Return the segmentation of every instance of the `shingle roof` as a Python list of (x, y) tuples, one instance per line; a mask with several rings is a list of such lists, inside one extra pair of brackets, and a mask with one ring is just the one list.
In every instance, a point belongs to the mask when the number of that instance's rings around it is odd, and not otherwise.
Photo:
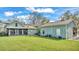
[(19, 29), (38, 29), (36, 27), (29, 25), (25, 25), (22, 27), (6, 27), (9, 28), (13, 28), (16, 29), (14, 28)]
[(62, 21), (50, 22), (41, 26), (42, 27), (52, 26), (63, 25), (69, 24), (69, 23), (73, 21), (74, 20), (64, 20), (66, 21)]
[(23, 29), (24, 28), (31, 29), (37, 29), (37, 28), (31, 25), (24, 25)]

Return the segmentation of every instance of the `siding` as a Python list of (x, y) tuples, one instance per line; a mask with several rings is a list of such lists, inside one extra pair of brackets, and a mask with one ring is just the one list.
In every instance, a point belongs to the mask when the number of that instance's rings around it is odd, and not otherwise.
[[(60, 35), (64, 38), (65, 38), (69, 39), (73, 37), (73, 27), (77, 27), (76, 26), (74, 22), (70, 22), (70, 23), (66, 25), (62, 25), (50, 26), (41, 28), (40, 33), (40, 35), (44, 36), (47, 35), (51, 35), (53, 37), (57, 37), (57, 35), (56, 30), (59, 29), (60, 29)], [(44, 29), (45, 33), (43, 35), (43, 31)]]
[(5, 32), (5, 25), (7, 24), (1, 23), (0, 24), (0, 32)]
[(28, 35), (35, 35), (37, 32), (37, 30), (28, 29)]
[(16, 27), (15, 24), (17, 23), (18, 26), (17, 27), (19, 28), (23, 26), (21, 24), (17, 22), (14, 22), (6, 26), (9, 28), (15, 28)]
[[(56, 32), (57, 29), (60, 29), (60, 33), (62, 37), (66, 38), (66, 30), (64, 29), (66, 29), (65, 25), (61, 25), (63, 26), (57, 26), (47, 27), (41, 28), (40, 35), (44, 36), (47, 35), (51, 35), (52, 37), (56, 37), (57, 33)], [(43, 31), (45, 31), (44, 35), (43, 32)]]
[(68, 24), (67, 27), (67, 38), (69, 39), (73, 37), (73, 27), (77, 27), (76, 26), (74, 22), (72, 22)]

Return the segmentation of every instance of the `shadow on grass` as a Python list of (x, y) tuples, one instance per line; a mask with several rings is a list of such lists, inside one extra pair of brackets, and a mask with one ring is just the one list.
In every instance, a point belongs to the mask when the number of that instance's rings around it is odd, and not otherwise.
[[(67, 40), (64, 38), (60, 38), (52, 37), (44, 36), (32, 35), (35, 37), (44, 38), (45, 39), (56, 40)], [(0, 36), (1, 37), (17, 37), (15, 36)], [(25, 35), (28, 36), (32, 36), (30, 35)], [(25, 36), (24, 34), (23, 36)]]
[(53, 37), (41, 36), (36, 36), (36, 37), (47, 38), (45, 39), (57, 40), (67, 40), (64, 38), (59, 38)]

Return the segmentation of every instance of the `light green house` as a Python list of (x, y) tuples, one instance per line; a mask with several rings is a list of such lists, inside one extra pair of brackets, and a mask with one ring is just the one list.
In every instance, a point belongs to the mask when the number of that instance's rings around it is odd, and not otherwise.
[[(73, 37), (77, 36), (77, 30), (75, 22), (72, 20), (64, 20), (66, 21), (62, 21), (50, 22), (46, 24), (42, 25), (39, 26), (40, 30), (39, 29), (40, 33), (39, 34), (42, 36), (48, 36), (55, 37), (59, 37), (68, 39), (72, 39)], [(34, 25), (24, 24), (24, 23), (17, 20), (13, 20), (13, 21), (6, 23), (8, 22), (2, 23), (0, 23), (0, 33), (3, 32), (7, 33), (9, 35), (35, 35), (37, 32), (38, 34), (38, 27), (32, 26)]]
[(77, 29), (75, 24), (73, 20), (66, 20), (64, 21), (60, 21), (52, 22), (42, 25), (40, 29), (40, 35), (43, 36), (47, 36), (56, 37), (60, 37), (68, 39), (72, 39), (73, 37), (77, 35)]
[(37, 32), (37, 28), (31, 25), (27, 24), (26, 24), (23, 22), (16, 20), (11, 20), (13, 21), (2, 23), (0, 23), (0, 35), (2, 33), (6, 33), (8, 35), (35, 35)]

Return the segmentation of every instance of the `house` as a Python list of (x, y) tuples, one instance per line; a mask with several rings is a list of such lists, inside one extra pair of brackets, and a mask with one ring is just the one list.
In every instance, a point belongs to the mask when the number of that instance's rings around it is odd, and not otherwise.
[(32, 26), (34, 25), (25, 24), (25, 23), (21, 21), (15, 20), (8, 22), (4, 22), (0, 23), (0, 33), (4, 32), (5, 33), (8, 35), (34, 35), (38, 33), (38, 29), (39, 27), (40, 29), (40, 33), (39, 33), (41, 36), (45, 36), (58, 37), (62, 38), (71, 39), (76, 36), (77, 36), (77, 30), (75, 22), (71, 19), (69, 20), (65, 20), (53, 22), (51, 22), (41, 25), (38, 27)]
[(37, 28), (31, 25), (28, 25), (24, 23), (17, 20), (13, 20), (13, 21), (2, 23), (0, 23), (0, 32), (4, 32), (8, 35), (35, 35), (37, 32)]
[(71, 20), (60, 21), (52, 22), (50, 22), (41, 26), (40, 31), (40, 35), (43, 36), (47, 36), (56, 37), (60, 37), (68, 39), (72, 39), (73, 37), (77, 35), (77, 29), (75, 24), (73, 20), (69, 19)]

